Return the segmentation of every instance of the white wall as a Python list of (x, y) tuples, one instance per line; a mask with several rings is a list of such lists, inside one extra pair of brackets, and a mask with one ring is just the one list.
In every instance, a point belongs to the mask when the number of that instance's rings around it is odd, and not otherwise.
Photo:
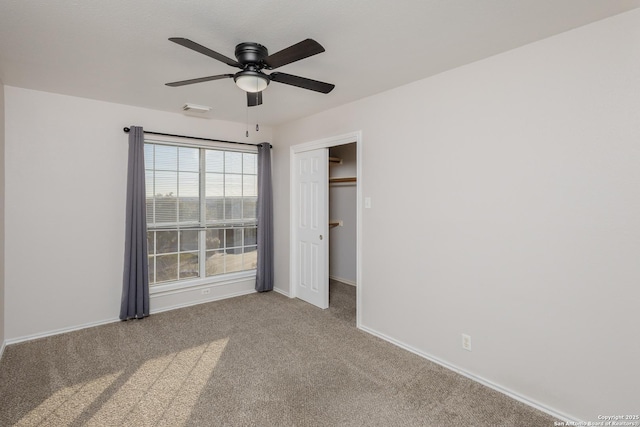
[[(597, 415), (638, 414), (640, 371), (640, 323), (637, 316), (640, 291), (640, 11), (636, 10), (280, 127), (275, 129), (275, 188), (276, 284), (284, 294), (289, 291), (289, 193), (288, 146), (362, 129), (363, 197), (372, 197), (372, 208), (363, 210), (362, 276), (360, 281), (362, 326), (550, 409), (577, 419), (597, 421)], [(473, 352), (461, 350), (461, 332), (472, 336)]]
[(0, 358), (4, 350), (5, 340), (5, 267), (5, 177), (5, 119), (4, 85), (0, 79)]
[[(329, 273), (330, 277), (348, 284), (356, 284), (356, 258), (357, 220), (356, 216), (357, 204), (357, 198), (356, 183), (337, 183), (329, 185), (329, 214), (330, 220), (341, 220), (343, 225), (329, 229)], [(330, 156), (341, 158), (342, 163), (330, 163), (329, 172), (329, 177), (355, 177), (357, 169), (356, 143), (332, 147), (329, 150)]]
[[(6, 305), (5, 336), (11, 342), (44, 334), (118, 319), (120, 307), (124, 250), (125, 200), (128, 136), (122, 130), (124, 126), (139, 125), (148, 130), (231, 140), (254, 142), (271, 140), (271, 130), (265, 127), (256, 135), (245, 138), (245, 124), (217, 121), (6, 86), (6, 251), (5, 297), (11, 303)], [(199, 290), (184, 294), (174, 294), (151, 297), (151, 312), (204, 300)], [(206, 298), (211, 299), (253, 291), (254, 282), (250, 280), (225, 287), (216, 287)]]

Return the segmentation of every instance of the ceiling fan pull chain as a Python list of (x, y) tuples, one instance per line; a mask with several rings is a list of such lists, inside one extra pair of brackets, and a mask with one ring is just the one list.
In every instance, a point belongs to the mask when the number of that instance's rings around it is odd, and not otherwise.
[(249, 108), (247, 105), (246, 110), (246, 137), (249, 137), (248, 125), (249, 121)]
[(259, 132), (259, 126), (258, 121), (259, 123), (259, 118), (257, 118), (256, 121), (256, 132)]

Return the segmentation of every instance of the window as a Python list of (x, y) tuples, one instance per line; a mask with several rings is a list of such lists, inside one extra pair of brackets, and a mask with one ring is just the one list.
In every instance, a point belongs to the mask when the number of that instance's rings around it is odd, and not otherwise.
[(251, 152), (231, 151), (211, 148), (169, 145), (155, 142), (145, 142), (146, 193), (148, 238), (149, 281), (151, 285), (202, 278), (255, 269), (257, 260), (257, 223), (256, 214), (257, 192), (257, 153)]

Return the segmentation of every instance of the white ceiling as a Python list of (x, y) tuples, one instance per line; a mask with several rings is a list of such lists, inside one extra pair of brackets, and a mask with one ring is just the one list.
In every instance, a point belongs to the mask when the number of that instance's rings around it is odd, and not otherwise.
[(247, 112), (246, 97), (230, 79), (173, 88), (163, 85), (168, 82), (218, 74), (235, 73), (237, 69), (168, 41), (168, 37), (185, 37), (233, 58), (235, 45), (247, 41), (262, 43), (273, 53), (307, 38), (313, 38), (325, 47), (326, 52), (282, 67), (278, 71), (333, 83), (337, 87), (327, 95), (273, 82), (264, 92), (264, 105), (250, 108), (251, 117), (266, 125), (276, 125), (383, 91), (638, 7), (640, 0), (241, 0), (0, 0), (0, 80), (8, 85), (169, 111), (179, 112), (185, 102), (212, 106), (212, 118), (244, 122)]

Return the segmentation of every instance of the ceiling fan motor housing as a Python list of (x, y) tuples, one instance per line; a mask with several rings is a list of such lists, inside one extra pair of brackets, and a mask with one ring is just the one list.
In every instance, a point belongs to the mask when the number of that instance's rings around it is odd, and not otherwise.
[(251, 42), (245, 42), (237, 45), (235, 51), (235, 55), (239, 63), (243, 65), (252, 64), (259, 65), (259, 68), (264, 68), (262, 62), (268, 55), (268, 51), (266, 47), (260, 44)]

